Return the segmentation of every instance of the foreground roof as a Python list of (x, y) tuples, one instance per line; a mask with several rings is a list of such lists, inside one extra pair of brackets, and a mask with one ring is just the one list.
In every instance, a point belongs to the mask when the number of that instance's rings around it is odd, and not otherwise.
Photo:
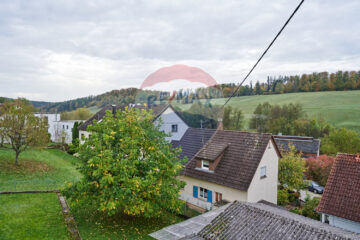
[(280, 149), (289, 150), (289, 145), (290, 143), (294, 145), (297, 152), (301, 152), (304, 154), (309, 153), (313, 154), (317, 154), (319, 152), (320, 146), (320, 141), (319, 139), (315, 139), (312, 137), (295, 136), (291, 136), (275, 135), (274, 138), (279, 148)]
[[(214, 134), (211, 138), (198, 153), (198, 154), (189, 161), (182, 172), (182, 174), (188, 176), (245, 191), (247, 190), (251, 182), (264, 153), (268, 143), (272, 138), (271, 134), (251, 133), (247, 132), (220, 130), (216, 130)], [(197, 158), (207, 157), (203, 159), (213, 159), (220, 154), (219, 153), (223, 154), (214, 172), (196, 168), (196, 164)], [(276, 148), (279, 155), (280, 157), (280, 154)]]
[(216, 131), (216, 129), (194, 128), (188, 128), (186, 132), (184, 134), (180, 141), (173, 141), (171, 142), (174, 148), (175, 147), (181, 146), (182, 151), (180, 155), (181, 160), (182, 159), (187, 156), (188, 160), (190, 160), (194, 157), (197, 152), (204, 146)]
[(335, 161), (328, 179), (322, 198), (318, 207), (317, 211), (354, 221), (360, 222), (360, 154), (338, 154)]
[[(117, 110), (123, 110), (129, 105), (114, 105), (116, 106), (111, 105), (107, 105), (104, 107), (95, 114), (90, 118), (80, 125), (78, 129), (82, 131), (86, 131), (88, 126), (93, 124), (94, 120), (98, 121), (102, 119), (105, 115), (108, 110), (112, 111), (114, 108), (117, 112)], [(169, 105), (165, 104), (161, 104), (163, 105), (153, 105), (150, 107), (146, 107), (143, 105), (138, 105), (132, 106), (133, 108), (142, 109), (151, 109), (156, 118), (163, 112), (166, 110)]]
[(265, 240), (272, 239), (276, 240), (289, 239), (334, 239), (338, 240), (353, 239), (360, 239), (360, 236), (315, 220), (301, 216), (279, 208), (259, 203), (247, 203), (235, 201), (205, 227), (198, 233), (182, 238), (183, 239), (194, 240), (237, 239), (252, 239)]

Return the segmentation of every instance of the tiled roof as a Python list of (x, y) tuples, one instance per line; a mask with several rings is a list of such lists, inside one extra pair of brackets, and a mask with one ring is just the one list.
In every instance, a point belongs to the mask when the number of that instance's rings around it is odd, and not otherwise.
[(319, 240), (325, 239), (329, 240), (332, 239), (337, 240), (354, 239), (359, 240), (360, 236), (315, 220), (274, 207), (260, 203), (248, 203), (235, 201), (212, 221), (210, 224), (203, 228), (200, 232), (180, 239), (195, 240), (216, 240), (220, 239), (233, 240), (249, 239), (266, 240), (310, 239)]
[(360, 222), (360, 155), (348, 154), (338, 154), (335, 161), (328, 179), (322, 198), (318, 207), (317, 211), (354, 221)]
[[(113, 107), (112, 105), (108, 105), (104, 107), (90, 118), (80, 125), (78, 129), (82, 131), (86, 131), (88, 126), (93, 124), (94, 120), (98, 121), (102, 119), (105, 115), (107, 110), (108, 110), (112, 111)], [(148, 108), (142, 105), (137, 105), (133, 106), (134, 108), (141, 109), (150, 109), (152, 110), (155, 117), (156, 118), (170, 105), (166, 105), (164, 104), (162, 105), (152, 105), (152, 106)], [(115, 106), (114, 106), (116, 110), (123, 110), (127, 105), (117, 105)]]
[(289, 143), (293, 144), (298, 152), (302, 152), (304, 154), (309, 153), (313, 154), (317, 154), (319, 150), (320, 146), (320, 140), (318, 139), (313, 139), (312, 137), (292, 136), (274, 136), (274, 138), (279, 149), (289, 150)]
[[(228, 146), (217, 166), (215, 171), (202, 171), (196, 168), (196, 158), (192, 158), (186, 165), (182, 173), (184, 175), (200, 179), (211, 182), (245, 191), (247, 190), (250, 184), (268, 143), (272, 138), (271, 134), (252, 133), (246, 132), (221, 130), (217, 130), (205, 147), (210, 151), (210, 146), (222, 145), (227, 144)], [(214, 152), (218, 152), (218, 148), (216, 146)]]
[(209, 141), (196, 155), (197, 158), (209, 160), (213, 161), (216, 160), (218, 156), (226, 150), (229, 145), (228, 143), (217, 143), (213, 141)]
[(175, 147), (181, 146), (182, 150), (180, 157), (182, 160), (185, 156), (189, 159), (188, 160), (192, 159), (195, 155), (208, 141), (215, 132), (217, 130), (213, 129), (188, 128), (184, 135), (183, 136), (180, 141), (173, 141), (171, 142), (174, 148)]

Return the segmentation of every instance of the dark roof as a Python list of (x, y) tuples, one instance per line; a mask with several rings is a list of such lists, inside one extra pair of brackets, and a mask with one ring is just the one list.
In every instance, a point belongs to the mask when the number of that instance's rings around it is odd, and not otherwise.
[(293, 136), (283, 136), (275, 135), (274, 138), (279, 149), (288, 150), (289, 150), (289, 143), (293, 144), (294, 145), (297, 152), (301, 152), (304, 154), (309, 153), (313, 154), (317, 154), (319, 152), (320, 144), (320, 140), (318, 139), (314, 139), (313, 137)]
[(336, 216), (358, 222), (360, 222), (360, 155), (348, 154), (338, 154), (335, 161), (328, 179), (322, 198), (318, 207), (317, 211)]
[(223, 153), (227, 148), (230, 145), (227, 143), (218, 143), (213, 141), (209, 141), (196, 155), (196, 157), (202, 159), (209, 160), (213, 161), (217, 159), (219, 155)]
[[(251, 133), (247, 132), (220, 130), (216, 130), (215, 133), (203, 149), (205, 148), (209, 151), (211, 151), (211, 147), (218, 145), (222, 145), (227, 144), (228, 145), (220, 161), (217, 166), (215, 171), (207, 171), (196, 168), (196, 158), (192, 158), (186, 165), (182, 173), (184, 175), (200, 179), (211, 182), (245, 191), (247, 190), (251, 182), (265, 150), (269, 142), (272, 138), (271, 134)], [(213, 152), (219, 152), (216, 146)]]
[(182, 238), (184, 240), (208, 240), (227, 239), (231, 240), (246, 239), (270, 240), (295, 239), (334, 239), (338, 240), (353, 239), (360, 239), (360, 236), (315, 220), (274, 207), (260, 203), (248, 203), (235, 201), (214, 219), (197, 234)]
[(173, 141), (171, 142), (174, 148), (175, 147), (181, 146), (182, 150), (180, 157), (182, 160), (185, 156), (189, 159), (188, 160), (192, 159), (199, 150), (204, 146), (214, 133), (215, 133), (216, 129), (194, 128), (188, 128), (184, 135), (183, 136), (180, 141)]
[[(113, 111), (113, 105), (108, 105), (104, 107), (90, 118), (80, 125), (78, 129), (82, 131), (86, 131), (88, 126), (93, 124), (94, 120), (98, 121), (102, 119), (105, 115), (107, 110)], [(162, 113), (166, 110), (169, 105), (161, 104), (163, 105), (153, 105), (150, 107), (146, 107), (143, 105), (138, 105), (132, 106), (133, 108), (142, 109), (150, 109), (152, 110), (154, 115), (155, 115), (155, 119)], [(123, 110), (127, 105), (114, 105), (115, 110)]]

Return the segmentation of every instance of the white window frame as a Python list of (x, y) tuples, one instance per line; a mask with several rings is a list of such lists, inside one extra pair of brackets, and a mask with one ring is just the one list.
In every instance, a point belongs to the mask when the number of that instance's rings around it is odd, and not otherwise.
[(266, 166), (262, 166), (260, 169), (260, 179), (268, 177), (267, 176), (267, 167)]
[(199, 192), (199, 198), (205, 200), (207, 200), (208, 189), (200, 187)]
[[(210, 170), (209, 169), (209, 161), (205, 160), (202, 160), (201, 165), (202, 169)], [(206, 163), (208, 164), (203, 164)]]

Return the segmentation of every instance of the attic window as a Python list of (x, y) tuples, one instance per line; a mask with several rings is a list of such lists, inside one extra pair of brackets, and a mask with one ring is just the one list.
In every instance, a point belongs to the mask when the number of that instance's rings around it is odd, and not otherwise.
[(269, 142), (268, 149), (271, 149), (271, 144)]
[(203, 160), (202, 161), (202, 169), (206, 169), (209, 170), (209, 161)]
[(172, 132), (178, 132), (178, 125), (176, 124), (174, 124), (170, 127), (172, 127)]
[(260, 179), (266, 178), (266, 166), (264, 166), (260, 168)]

